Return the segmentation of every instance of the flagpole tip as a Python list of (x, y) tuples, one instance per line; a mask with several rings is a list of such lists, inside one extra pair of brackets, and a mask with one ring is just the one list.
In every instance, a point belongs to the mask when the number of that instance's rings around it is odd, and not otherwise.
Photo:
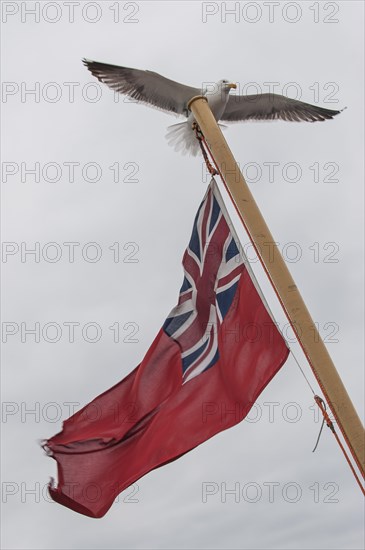
[(202, 100), (208, 101), (206, 96), (200, 95), (199, 96), (195, 96), (190, 99), (187, 105), (188, 109), (191, 110), (191, 107), (192, 103), (199, 99), (204, 99)]

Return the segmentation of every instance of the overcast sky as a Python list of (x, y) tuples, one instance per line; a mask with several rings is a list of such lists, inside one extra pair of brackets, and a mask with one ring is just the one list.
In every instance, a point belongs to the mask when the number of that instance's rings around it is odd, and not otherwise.
[[(105, 517), (95, 521), (49, 501), (45, 487), (57, 464), (44, 455), (37, 442), (60, 431), (63, 419), (127, 375), (141, 360), (177, 298), (182, 279), (181, 257), (187, 244), (196, 210), (209, 182), (200, 158), (183, 157), (169, 148), (164, 137), (167, 126), (177, 120), (164, 113), (125, 101), (95, 80), (81, 63), (81, 57), (154, 71), (192, 86), (225, 78), (236, 82), (243, 93), (273, 90), (329, 108), (348, 108), (333, 120), (316, 124), (275, 122), (236, 124), (224, 133), (317, 324), (359, 414), (363, 412), (363, 153), (364, 143), (363, 2), (74, 2), (2, 2), (3, 150), (3, 253), (2, 488), (3, 548), (12, 549), (240, 548), (245, 549), (363, 549), (363, 498), (330, 431), (325, 428), (317, 452), (311, 453), (321, 426), (310, 390), (292, 356), (260, 397), (248, 420), (218, 435), (175, 462), (150, 473), (121, 495)], [(252, 264), (283, 330), (286, 321), (256, 263)], [(308, 366), (297, 353), (309, 382), (319, 391)]]

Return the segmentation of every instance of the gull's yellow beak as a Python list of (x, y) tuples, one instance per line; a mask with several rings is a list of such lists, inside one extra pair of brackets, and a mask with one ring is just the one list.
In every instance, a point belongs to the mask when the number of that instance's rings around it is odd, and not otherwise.
[(232, 89), (236, 89), (237, 87), (238, 86), (234, 83), (230, 83), (229, 85), (228, 83), (228, 88)]

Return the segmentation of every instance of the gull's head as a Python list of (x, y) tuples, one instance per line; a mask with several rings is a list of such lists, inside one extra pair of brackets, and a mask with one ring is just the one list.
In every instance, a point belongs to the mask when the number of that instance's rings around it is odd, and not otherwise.
[(237, 87), (237, 85), (236, 84), (229, 81), (230, 80), (222, 79), (218, 84), (222, 92), (229, 94), (227, 93), (229, 93), (231, 89), (236, 89)]

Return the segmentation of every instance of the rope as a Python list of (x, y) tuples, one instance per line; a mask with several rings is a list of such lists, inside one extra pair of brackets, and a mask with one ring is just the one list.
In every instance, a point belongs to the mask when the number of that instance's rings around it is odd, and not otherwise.
[(312, 452), (314, 452), (318, 444), (323, 427), (325, 421), (327, 425), (330, 428), (336, 439), (336, 440), (340, 447), (345, 457), (356, 480), (363, 494), (365, 495), (365, 490), (356, 472), (344, 447), (341, 442), (335, 429), (334, 425), (327, 412), (325, 404), (322, 398), (317, 395), (314, 396), (315, 401), (319, 407), (323, 415), (323, 420), (321, 429), (317, 441), (316, 445)]
[[(312, 452), (316, 451), (323, 428), (325, 422), (331, 430), (335, 437), (362, 492), (365, 496), (365, 490), (350, 460), (350, 459), (335, 430), (334, 425), (327, 412), (325, 403), (322, 398), (316, 395), (314, 390), (309, 381), (292, 350), (290, 348), (287, 341), (278, 327), (280, 333), (287, 345), (295, 361), (313, 394), (315, 401), (319, 407), (323, 415), (323, 420), (317, 440), (316, 444)], [(211, 176), (219, 175), (224, 185), (226, 186), (225, 181), (208, 146), (204, 136), (200, 128), (195, 121), (192, 126), (199, 144), (208, 170)], [(257, 279), (251, 269), (250, 273), (259, 289), (262, 291)], [(265, 304), (272, 318), (274, 319), (274, 317), (269, 306), (265, 299)], [(209, 159), (207, 152), (208, 151), (213, 162), (216, 168), (214, 168)], [(278, 296), (280, 303), (282, 302)], [(266, 272), (265, 266), (263, 266)]]
[[(327, 408), (325, 403), (323, 399), (316, 395), (314, 397), (315, 401), (318, 405), (322, 412), (322, 406), (326, 412)], [(323, 413), (323, 419), (318, 437), (314, 448), (312, 452), (315, 452), (319, 443), (320, 438), (326, 419), (326, 417)], [(331, 430), (334, 434), (334, 427), (332, 421), (328, 420), (330, 421), (327, 421), (327, 425)], [(328, 417), (327, 413), (326, 414)]]
[[(212, 177), (219, 174), (218, 173), (218, 172), (213, 166), (209, 160), (208, 155), (204, 147), (203, 142), (206, 145), (204, 137), (200, 129), (200, 128), (196, 122), (195, 121), (192, 125), (192, 129), (195, 131), (195, 135), (198, 141), (205, 161), (207, 168), (209, 172)], [(209, 150), (208, 147), (207, 150)]]

